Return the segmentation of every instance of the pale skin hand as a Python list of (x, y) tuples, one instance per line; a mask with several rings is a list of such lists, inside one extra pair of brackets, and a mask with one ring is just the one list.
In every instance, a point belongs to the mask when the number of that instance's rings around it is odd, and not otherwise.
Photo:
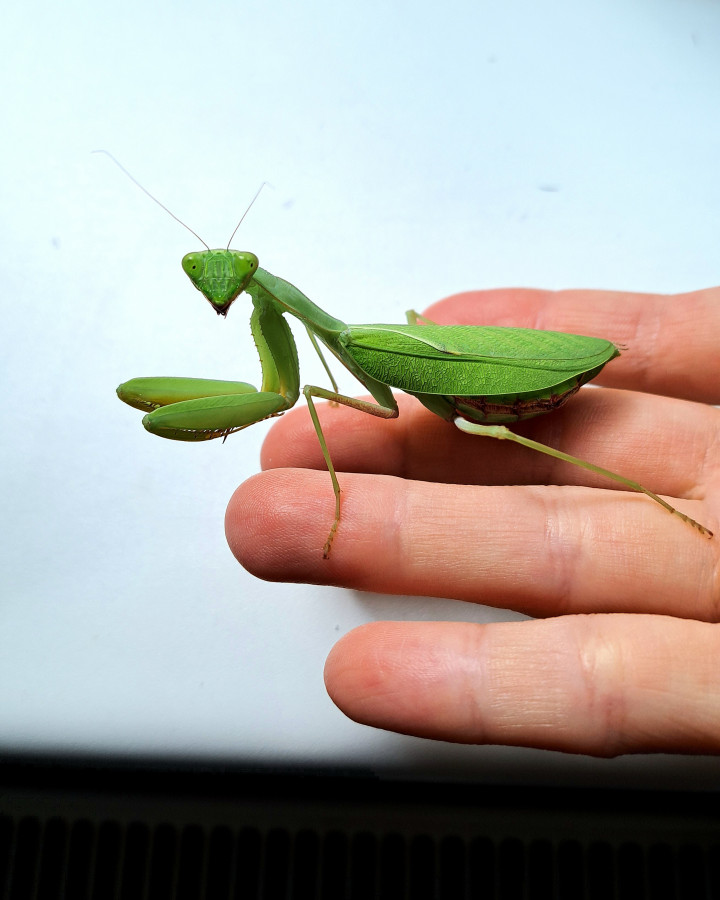
[(437, 322), (531, 327), (606, 337), (627, 349), (596, 380), (605, 388), (585, 388), (560, 411), (513, 428), (526, 435), (640, 481), (716, 532), (710, 541), (642, 496), (622, 491), (580, 469), (522, 448), (461, 433), (401, 394), (398, 420), (382, 421), (343, 407), (318, 407), (334, 464), (341, 475), (342, 519), (329, 561), (321, 553), (332, 517), (333, 494), (322, 456), (306, 409), (289, 411), (272, 429), (263, 447), (263, 473), (240, 485), (228, 507), (226, 526), (230, 547), (243, 566), (263, 579), (331, 584), (376, 592), (441, 596), (517, 610), (539, 618), (513, 623), (378, 622), (351, 631), (332, 649), (325, 668), (326, 686), (334, 702), (351, 718), (374, 727), (451, 741), (529, 746), (607, 756), (630, 752), (720, 752), (720, 632), (715, 624), (720, 618), (720, 412), (709, 404), (720, 404), (720, 289), (670, 296), (581, 291), (550, 292), (511, 289), (459, 294), (431, 307), (426, 314)]

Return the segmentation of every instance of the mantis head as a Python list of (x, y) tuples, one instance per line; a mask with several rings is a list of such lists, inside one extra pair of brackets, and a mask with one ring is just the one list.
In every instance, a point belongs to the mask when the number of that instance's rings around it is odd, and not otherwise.
[(206, 298), (218, 314), (225, 316), (229, 308), (237, 297), (247, 288), (258, 268), (259, 260), (253, 253), (226, 249), (208, 250), (187, 253), (182, 260), (182, 267), (194, 285)]

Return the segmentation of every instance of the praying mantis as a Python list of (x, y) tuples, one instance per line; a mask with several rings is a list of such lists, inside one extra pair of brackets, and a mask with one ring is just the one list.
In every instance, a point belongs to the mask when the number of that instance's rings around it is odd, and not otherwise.
[[(314, 403), (318, 397), (386, 420), (399, 415), (393, 387), (416, 397), (426, 408), (467, 434), (511, 441), (605, 477), (646, 496), (709, 538), (712, 532), (639, 483), (584, 460), (512, 432), (506, 425), (559, 409), (621, 351), (607, 339), (511, 327), (436, 325), (413, 311), (407, 312), (407, 324), (350, 325), (324, 311), (292, 284), (261, 268), (255, 254), (228, 249), (234, 233), (225, 249), (207, 249), (189, 253), (182, 258), (182, 268), (218, 315), (225, 316), (238, 296), (247, 292), (253, 303), (250, 326), (260, 359), (262, 378), (260, 390), (245, 382), (173, 377), (134, 378), (116, 388), (120, 400), (146, 413), (142, 423), (150, 433), (173, 440), (202, 441), (226, 436), (291, 409), (300, 398), (300, 366), (295, 341), (285, 316), (291, 315), (303, 324), (332, 384), (332, 390), (309, 384), (302, 388), (334, 490), (335, 516), (322, 551), (327, 560), (341, 520), (341, 489)], [(341, 394), (324, 358), (319, 342), (370, 392), (374, 402)], [(169, 212), (113, 158), (123, 171), (156, 202)]]

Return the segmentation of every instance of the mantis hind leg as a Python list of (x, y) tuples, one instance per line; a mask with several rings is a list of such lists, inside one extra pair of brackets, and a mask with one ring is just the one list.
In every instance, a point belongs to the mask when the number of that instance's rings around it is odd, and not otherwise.
[(564, 461), (580, 467), (588, 471), (604, 476), (637, 492), (643, 493), (672, 514), (678, 517), (701, 533), (709, 537), (713, 537), (713, 532), (693, 519), (681, 512), (655, 493), (636, 482), (618, 474), (525, 437), (516, 434), (503, 425), (484, 425), (457, 418), (454, 423), (460, 430), (470, 434), (490, 437), (502, 440), (508, 440), (544, 454)]
[(316, 409), (313, 397), (317, 397), (367, 413), (384, 419), (395, 418), (399, 415), (397, 406), (385, 406), (344, 395), (315, 386), (308, 385), (303, 388), (303, 393), (307, 401), (309, 410), (327, 468), (331, 478), (335, 499), (335, 513), (333, 523), (323, 548), (323, 558), (328, 559), (333, 541), (339, 525), (341, 510), (341, 491), (335, 469), (332, 462)]

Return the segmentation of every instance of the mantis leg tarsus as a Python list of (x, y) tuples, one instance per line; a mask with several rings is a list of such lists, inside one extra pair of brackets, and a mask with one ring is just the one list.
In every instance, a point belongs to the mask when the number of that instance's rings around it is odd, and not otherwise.
[(578, 466), (596, 474), (606, 477), (647, 496), (668, 511), (709, 538), (713, 538), (713, 532), (695, 520), (678, 510), (662, 498), (639, 483), (604, 468), (514, 433), (504, 425), (486, 425), (471, 422), (459, 417), (455, 419), (455, 424), (460, 430), (470, 434), (490, 437), (501, 440), (508, 440), (544, 454)]

